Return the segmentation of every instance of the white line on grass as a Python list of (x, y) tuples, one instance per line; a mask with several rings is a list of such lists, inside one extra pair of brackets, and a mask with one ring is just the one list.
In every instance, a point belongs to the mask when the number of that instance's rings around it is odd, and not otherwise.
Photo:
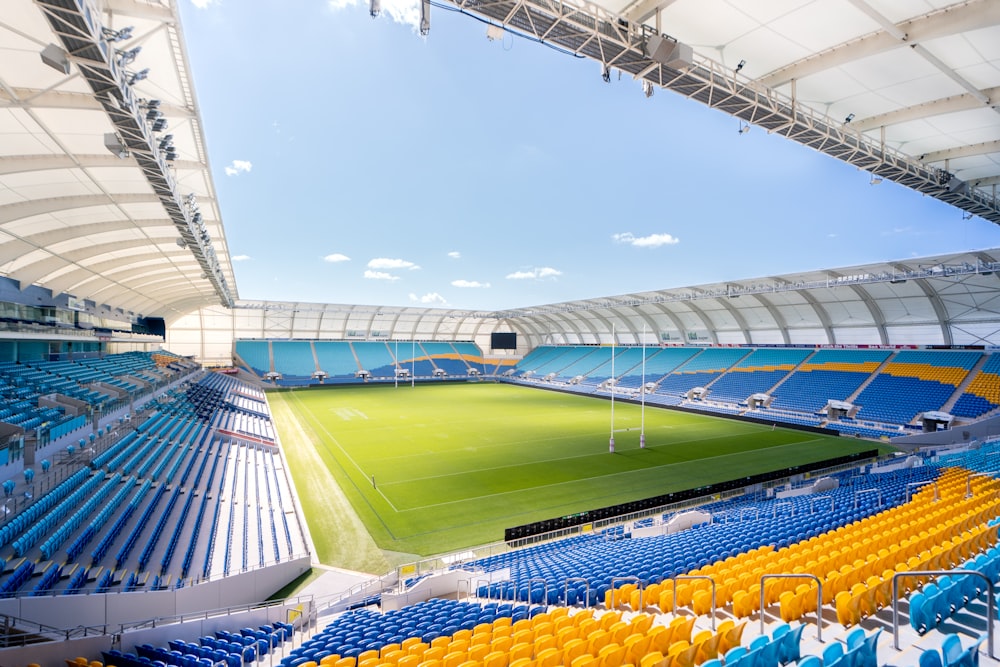
[[(522, 489), (518, 489), (432, 504), (400, 510), (396, 510), (399, 514), (461, 503), (514, 494), (519, 494), (540, 489), (546, 489), (564, 485), (626, 475), (639, 472), (647, 472), (651, 470), (662, 470), (675, 466), (746, 454), (760, 453), (758, 449), (750, 451), (735, 452), (657, 466), (653, 468), (643, 468), (571, 480)], [(779, 448), (798, 446), (812, 442), (817, 442), (822, 440), (818, 438), (805, 441), (775, 446)], [(419, 481), (441, 477), (449, 477), (455, 475), (441, 475), (434, 477), (430, 477), (407, 481)], [(500, 467), (481, 470), (490, 470), (508, 468), (517, 466), (500, 466)]]
[[(363, 478), (370, 479), (370, 477), (353, 458), (339, 442), (335, 436), (333, 436), (322, 422), (322, 420), (313, 419), (318, 423), (319, 427), (355, 467), (361, 474)], [(375, 490), (389, 505), (395, 512), (399, 513), (399, 511), (389, 498), (377, 487), (377, 480), (375, 480)], [(293, 397), (296, 392), (292, 392)], [(311, 414), (313, 412), (306, 410)]]

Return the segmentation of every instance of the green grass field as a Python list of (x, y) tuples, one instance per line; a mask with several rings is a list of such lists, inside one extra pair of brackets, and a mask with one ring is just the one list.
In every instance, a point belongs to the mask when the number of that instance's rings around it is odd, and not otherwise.
[(350, 387), (271, 393), (269, 398), (321, 563), (346, 566), (338, 553), (369, 549), (355, 533), (358, 526), (337, 525), (347, 514), (346, 499), (380, 550), (426, 555), (502, 540), (504, 528), (870, 449), (874, 443), (649, 407), (645, 410), (646, 449), (639, 449), (640, 406), (615, 402), (616, 454), (610, 454), (611, 406), (608, 400), (502, 384), (473, 383)]

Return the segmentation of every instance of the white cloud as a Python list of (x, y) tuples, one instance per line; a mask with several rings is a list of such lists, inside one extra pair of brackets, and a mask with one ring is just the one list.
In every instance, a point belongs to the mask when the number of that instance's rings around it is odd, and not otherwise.
[(406, 260), (395, 258), (386, 258), (374, 258), (368, 262), (367, 267), (370, 269), (405, 269), (416, 270), (421, 268), (414, 263)]
[[(416, 30), (419, 25), (420, 13), (418, 0), (381, 0), (381, 8), (383, 12), (396, 22), (412, 26)], [(361, 0), (328, 0), (328, 7), (334, 11), (361, 4), (368, 5), (367, 1), (362, 4)]]
[(242, 172), (246, 173), (252, 171), (252, 164), (250, 161), (242, 160), (233, 160), (231, 164), (225, 167), (225, 172), (227, 176), (235, 176)]
[(549, 267), (537, 267), (527, 271), (518, 271), (507, 275), (506, 278), (515, 280), (530, 279), (539, 279), (552, 277), (553, 278), (562, 275), (562, 271)]
[(323, 261), (332, 263), (336, 263), (350, 261), (349, 257), (341, 253), (333, 253), (323, 257)]
[(455, 287), (466, 288), (489, 288), (491, 283), (482, 283), (478, 281), (471, 281), (462, 279), (458, 279), (451, 282), (451, 285)]
[(236, 255), (231, 257), (231, 261), (237, 262), (244, 261), (252, 259), (251, 256), (245, 254)]
[(432, 292), (419, 296), (413, 293), (408, 294), (411, 302), (419, 303), (424, 305), (433, 304), (445, 305), (447, 303), (443, 296), (436, 292)]
[(374, 280), (394, 281), (399, 280), (399, 276), (380, 271), (365, 270), (364, 274), (364, 278)]
[(668, 233), (656, 233), (641, 237), (637, 237), (630, 232), (612, 234), (612, 237), (615, 242), (631, 245), (637, 247), (659, 247), (665, 245), (673, 245), (679, 243), (679, 239)]
[(447, 254), (449, 258), (456, 259), (460, 259), (461, 257), (461, 253), (457, 251), (452, 251)]

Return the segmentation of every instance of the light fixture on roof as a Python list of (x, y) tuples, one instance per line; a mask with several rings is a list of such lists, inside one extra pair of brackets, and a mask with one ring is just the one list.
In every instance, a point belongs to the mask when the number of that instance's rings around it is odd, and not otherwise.
[(370, 4), (369, 9), (371, 18), (376, 18), (380, 14), (381, 8), (381, 4), (380, 0), (370, 0)]
[(102, 27), (102, 35), (108, 42), (120, 42), (131, 38), (135, 26), (128, 26), (117, 30), (106, 27)]
[(642, 80), (642, 89), (644, 94), (647, 99), (653, 96), (655, 88), (651, 82), (647, 80)]
[(116, 52), (119, 57), (119, 64), (123, 66), (130, 64), (135, 61), (138, 55), (142, 50), (142, 46), (136, 46), (127, 50), (116, 50)]
[(489, 24), (487, 27), (486, 36), (489, 41), (497, 41), (503, 39), (505, 32), (504, 28), (501, 26), (493, 24)]
[(850, 124), (848, 123), (852, 122), (856, 115), (852, 112), (847, 115), (844, 121), (845, 124)]
[(611, 79), (610, 68), (606, 66), (602, 66), (602, 79), (605, 83), (609, 83)]
[(176, 240), (176, 244), (182, 249), (187, 247), (187, 243), (185, 239), (182, 237), (178, 237)]
[(147, 78), (150, 71), (148, 67), (144, 69), (139, 71), (131, 74), (128, 80), (128, 84), (132, 85)]
[(882, 183), (884, 179), (880, 176), (873, 174), (871, 177), (869, 185), (877, 185)]
[(155, 132), (159, 132), (166, 129), (168, 121), (164, 118), (156, 118), (153, 122), (151, 128)]
[(970, 220), (975, 215), (971, 212), (967, 212), (969, 211), (963, 213), (962, 218), (964, 220)]
[(112, 154), (121, 159), (127, 158), (129, 154), (128, 148), (125, 145), (120, 137), (115, 133), (106, 133), (104, 136), (104, 145)]
[(749, 132), (751, 127), (750, 124), (741, 120), (738, 132), (741, 135), (745, 134)]
[(42, 62), (60, 72), (68, 75), (70, 72), (70, 64), (67, 52), (60, 47), (54, 44), (49, 44), (42, 50), (40, 54)]
[(744, 68), (746, 64), (746, 60), (745, 59), (741, 59), (737, 65), (735, 69), (735, 72), (739, 72)]

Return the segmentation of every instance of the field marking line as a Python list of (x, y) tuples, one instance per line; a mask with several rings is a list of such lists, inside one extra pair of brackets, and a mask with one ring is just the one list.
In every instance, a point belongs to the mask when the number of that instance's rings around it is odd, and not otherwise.
[[(485, 468), (481, 467), (472, 470), (447, 474), (418, 477), (387, 483), (386, 486), (390, 486), (445, 478), (468, 474), (470, 472), (476, 472), (502, 470), (518, 467), (526, 463), (522, 462)], [(717, 439), (723, 436), (716, 436), (697, 438), (657, 445), (648, 445), (644, 448), (650, 450), (671, 448), (677, 446)], [(596, 455), (592, 453), (585, 453), (576, 455), (547, 459), (533, 463), (550, 463), (585, 458)], [(686, 463), (731, 455), (731, 453), (714, 457), (699, 458), (656, 466), (655, 468)], [(822, 441), (818, 438), (813, 438), (808, 440), (774, 446), (783, 447), (794, 445), (800, 445)], [(418, 455), (410, 454), (405, 456), (387, 458), (382, 460), (402, 459)], [(523, 443), (508, 443), (500, 446), (510, 446)], [(738, 454), (749, 453), (741, 451), (733, 453)], [(765, 448), (758, 448), (751, 451), (759, 451)], [(648, 470), (652, 468), (642, 468), (636, 470)], [(639, 451), (630, 449), (624, 451)], [(543, 487), (531, 487), (535, 488), (545, 488)]]
[[(759, 453), (759, 449), (746, 452), (737, 452), (706, 457), (649, 468), (643, 468), (571, 480), (538, 486), (531, 487), (527, 489), (518, 489), (432, 504), (399, 510), (400, 514), (415, 511), (502, 496), (525, 493), (541, 489), (546, 489), (571, 484), (628, 475), (635, 473), (661, 470), (675, 466), (706, 461), (713, 459)], [(791, 443), (780, 445), (770, 449), (797, 446), (810, 442), (815, 442), (821, 440), (817, 438), (802, 442)], [(451, 475), (443, 475), (439, 477), (446, 477)]]
[[(317, 423), (319, 427), (330, 439), (351, 463), (361, 474), (363, 478), (370, 479), (371, 477), (353, 458), (325, 426), (312, 412), (303, 406), (309, 413)], [(389, 505), (395, 512), (399, 513), (400, 511), (384, 493), (378, 488), (376, 479), (376, 484), (374, 489)]]

